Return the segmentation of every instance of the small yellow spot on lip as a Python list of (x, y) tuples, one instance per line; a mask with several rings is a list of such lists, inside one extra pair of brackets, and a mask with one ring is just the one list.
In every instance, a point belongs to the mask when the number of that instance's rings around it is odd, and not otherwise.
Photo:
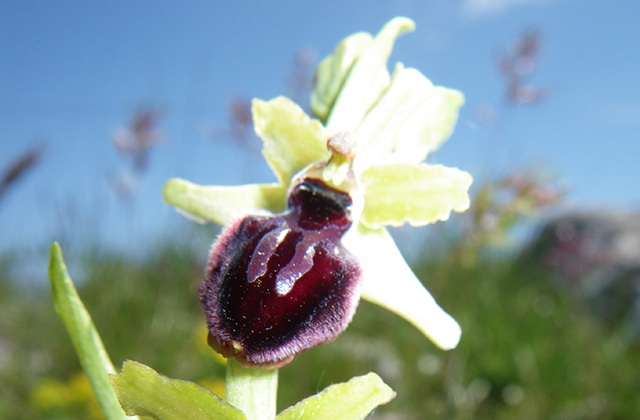
[(230, 342), (232, 346), (237, 352), (241, 352), (243, 351), (243, 347), (241, 343), (237, 341), (234, 340)]

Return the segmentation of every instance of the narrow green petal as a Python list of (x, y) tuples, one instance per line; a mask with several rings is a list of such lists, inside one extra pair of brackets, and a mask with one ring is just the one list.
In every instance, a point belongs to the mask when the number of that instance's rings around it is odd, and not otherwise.
[(286, 186), (295, 173), (312, 162), (329, 160), (330, 154), (327, 148), (328, 135), (326, 135), (322, 123), (318, 120), (309, 118), (301, 108), (286, 97), (279, 97), (267, 102), (256, 99), (253, 100), (252, 112), (255, 131), (264, 141), (263, 155), (281, 183)]
[(363, 120), (366, 114), (378, 100), (382, 92), (387, 88), (390, 78), (387, 68), (387, 61), (397, 37), (406, 32), (414, 29), (414, 24), (412, 20), (398, 17), (393, 19), (386, 24), (376, 36), (371, 44), (361, 53), (348, 75), (340, 91), (327, 121), (327, 131), (331, 134), (344, 131), (354, 131)]
[(441, 308), (409, 267), (386, 229), (372, 230), (360, 225), (357, 229), (353, 229), (347, 233), (343, 241), (346, 247), (358, 257), (363, 271), (363, 287), (361, 295), (364, 299), (377, 304), (403, 317), (410, 322), (439, 347), (446, 350), (456, 347), (460, 339), (461, 330), (457, 322)]
[(329, 419), (352, 420), (362, 420), (373, 410), (378, 406), (385, 404), (392, 400), (396, 394), (389, 386), (385, 384), (379, 376), (373, 373), (353, 378), (347, 382), (329, 386), (320, 393), (305, 399), (294, 406), (287, 409), (277, 416), (276, 420), (304, 420)]
[(173, 379), (160, 375), (154, 370), (142, 364), (131, 361), (125, 361), (121, 373), (110, 377), (123, 408), (128, 415), (150, 416), (155, 419), (162, 420), (247, 420), (244, 414), (211, 392), (194, 383), (186, 381)]
[(374, 229), (386, 225), (398, 226), (407, 222), (413, 225), (422, 225), (447, 220), (451, 211), (461, 212), (466, 210), (469, 206), (468, 190), (472, 181), (471, 175), (463, 171), (439, 165), (386, 164), (372, 167), (366, 170), (361, 177), (362, 186), (364, 190), (365, 202), (361, 222)]
[(459, 108), (463, 102), (463, 96), (459, 92), (441, 87), (434, 87), (430, 81), (416, 69), (407, 68), (397, 65), (389, 86), (374, 108), (369, 112), (361, 125), (354, 134), (359, 148), (357, 160), (360, 167), (364, 168), (382, 162), (400, 162), (417, 164), (423, 161), (429, 153), (437, 149), (451, 133), (456, 122)]
[(371, 44), (372, 40), (372, 36), (367, 33), (357, 33), (347, 37), (340, 42), (331, 54), (323, 59), (317, 67), (310, 97), (311, 108), (315, 116), (325, 123), (340, 89), (353, 64), (365, 48)]
[(49, 273), (55, 309), (69, 334), (81, 364), (88, 378), (97, 400), (107, 420), (127, 420), (107, 375), (116, 371), (107, 353), (90, 316), (80, 298), (69, 275), (62, 256), (62, 251), (57, 243), (52, 243), (49, 265)]
[(163, 190), (163, 198), (169, 204), (176, 207), (197, 220), (212, 221), (221, 225), (225, 225), (244, 215), (268, 210), (274, 212), (280, 212), (285, 208), (285, 202), (286, 188), (279, 184), (255, 184), (236, 186), (200, 186), (179, 178), (174, 178), (167, 181)]

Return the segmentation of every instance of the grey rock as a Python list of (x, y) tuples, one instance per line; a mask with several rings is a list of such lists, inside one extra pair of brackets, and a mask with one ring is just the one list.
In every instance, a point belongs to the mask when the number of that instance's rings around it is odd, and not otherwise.
[(620, 210), (597, 209), (566, 213), (547, 222), (541, 229), (526, 251), (526, 261), (548, 271), (559, 286), (568, 288), (579, 298), (588, 304), (603, 320), (611, 322), (626, 322), (636, 333), (640, 332), (640, 212)]

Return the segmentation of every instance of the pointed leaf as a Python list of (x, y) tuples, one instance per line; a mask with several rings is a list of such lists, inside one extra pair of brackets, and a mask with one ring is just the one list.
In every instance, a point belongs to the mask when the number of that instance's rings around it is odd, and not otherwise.
[(332, 134), (344, 131), (354, 131), (363, 120), (366, 114), (377, 101), (384, 90), (388, 86), (390, 77), (387, 68), (387, 61), (397, 37), (405, 32), (412, 30), (415, 26), (412, 20), (405, 18), (394, 18), (386, 24), (376, 36), (371, 44), (363, 51), (354, 64), (345, 81), (331, 110), (327, 123), (327, 132)]
[(447, 220), (451, 211), (461, 212), (466, 210), (469, 206), (468, 190), (472, 181), (471, 175), (463, 171), (438, 165), (387, 164), (371, 167), (362, 174), (361, 179), (365, 197), (365, 205), (361, 218), (361, 222), (370, 227), (375, 229), (385, 225), (399, 226), (407, 222), (413, 225), (422, 225)]
[(154, 370), (142, 364), (131, 361), (125, 361), (121, 373), (110, 377), (123, 408), (128, 415), (137, 415), (150, 416), (158, 420), (247, 420), (244, 414), (208, 390), (192, 382), (173, 379), (160, 375)]
[(388, 403), (395, 397), (395, 393), (389, 386), (385, 384), (379, 376), (373, 373), (353, 378), (346, 383), (331, 385), (318, 394), (305, 399), (294, 406), (289, 408), (276, 417), (277, 420), (334, 419), (347, 420), (359, 420), (363, 419), (378, 406)]
[(294, 174), (312, 162), (329, 160), (330, 154), (327, 148), (327, 141), (329, 137), (320, 121), (309, 118), (301, 108), (286, 97), (279, 97), (267, 102), (256, 99), (253, 100), (252, 112), (255, 132), (264, 140), (263, 155), (281, 183), (287, 186)]
[(285, 206), (285, 200), (286, 188), (279, 184), (254, 184), (238, 186), (200, 186), (179, 178), (167, 180), (163, 190), (163, 198), (169, 204), (174, 206), (195, 218), (202, 220), (215, 222), (223, 226), (240, 217), (250, 213), (263, 212), (267, 210), (274, 212), (281, 212)]
[(90, 316), (80, 298), (69, 275), (63, 259), (60, 247), (57, 243), (52, 243), (49, 265), (49, 273), (55, 310), (67, 329), (82, 366), (88, 378), (97, 400), (107, 420), (123, 420), (127, 419), (121, 408), (107, 374), (116, 372)]
[(384, 228), (377, 230), (370, 230), (360, 224), (357, 229), (353, 229), (347, 233), (343, 241), (345, 246), (359, 257), (363, 274), (363, 287), (361, 297), (369, 301), (377, 304), (405, 318), (435, 343), (439, 347), (446, 350), (456, 347), (460, 339), (461, 330), (457, 322), (440, 307), (415, 275), (402, 256), (391, 236)]
[(313, 86), (310, 96), (311, 109), (316, 117), (325, 123), (342, 85), (350, 70), (353, 64), (367, 46), (371, 44), (372, 40), (372, 36), (367, 33), (357, 33), (347, 37), (340, 42), (331, 54), (323, 59), (317, 67), (314, 77)]

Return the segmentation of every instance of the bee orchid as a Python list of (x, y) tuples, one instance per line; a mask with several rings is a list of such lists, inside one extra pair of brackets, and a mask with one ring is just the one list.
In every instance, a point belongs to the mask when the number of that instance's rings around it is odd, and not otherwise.
[(376, 36), (361, 32), (347, 37), (318, 66), (311, 95), (312, 118), (288, 98), (279, 97), (269, 101), (254, 100), (252, 104), (253, 127), (263, 142), (263, 155), (276, 175), (278, 183), (235, 186), (200, 186), (181, 179), (168, 180), (163, 192), (165, 201), (192, 216), (226, 226), (211, 248), (205, 279), (200, 290), (200, 300), (204, 308), (209, 330), (209, 344), (226, 357), (234, 357), (244, 365), (274, 368), (290, 362), (296, 354), (336, 338), (349, 325), (361, 297), (403, 316), (442, 349), (455, 348), (462, 332), (456, 321), (441, 309), (404, 260), (386, 227), (408, 223), (416, 226), (447, 220), (452, 211), (461, 212), (469, 207), (468, 190), (472, 181), (470, 174), (454, 168), (422, 162), (451, 135), (464, 96), (457, 91), (435, 86), (417, 70), (398, 63), (391, 75), (387, 69), (387, 60), (397, 37), (415, 27), (411, 20), (397, 17), (386, 24)]

